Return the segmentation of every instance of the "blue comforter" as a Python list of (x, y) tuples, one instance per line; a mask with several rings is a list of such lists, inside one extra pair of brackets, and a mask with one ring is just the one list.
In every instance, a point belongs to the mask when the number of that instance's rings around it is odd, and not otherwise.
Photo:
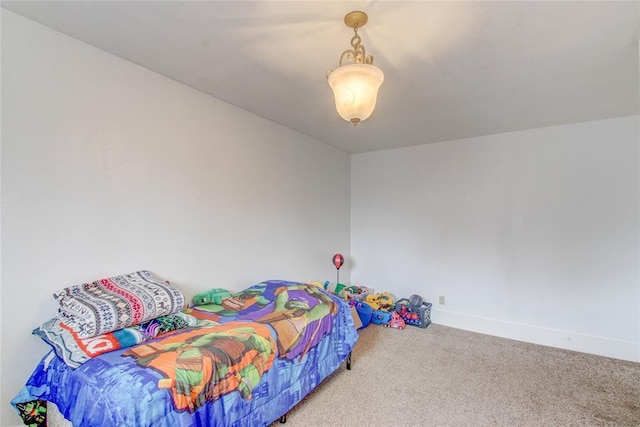
[(268, 425), (286, 413), (330, 374), (346, 359), (358, 337), (348, 305), (338, 298), (313, 285), (273, 280), (255, 285), (222, 301), (220, 305), (212, 304), (193, 308), (190, 313), (198, 318), (212, 321), (197, 327), (173, 332), (136, 346), (107, 353), (90, 360), (74, 370), (51, 352), (44, 356), (22, 390), (12, 401), (13, 405), (39, 399), (55, 403), (63, 415), (76, 426), (253, 426)]

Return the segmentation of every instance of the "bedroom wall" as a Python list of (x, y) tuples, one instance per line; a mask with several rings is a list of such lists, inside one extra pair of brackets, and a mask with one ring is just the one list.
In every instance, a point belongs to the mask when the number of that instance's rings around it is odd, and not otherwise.
[[(30, 333), (33, 328), (57, 314), (52, 293), (62, 287), (145, 268), (172, 282), (190, 296), (196, 292), (218, 286), (238, 290), (262, 280), (277, 278), (304, 281), (333, 279), (335, 271), (330, 258), (336, 251), (349, 255), (350, 157), (344, 152), (229, 105), (221, 101), (3, 10), (2, 15), (2, 323), (2, 369), (1, 426), (21, 424), (9, 403), (48, 348)], [(348, 280), (348, 264), (340, 275)]]
[[(639, 205), (639, 116), (632, 116), (481, 137), (352, 156), (352, 214), (351, 218), (352, 282), (390, 291), (400, 298), (418, 293), (433, 304), (433, 319), (435, 323), (521, 340), (640, 362)], [(445, 305), (439, 305), (439, 296), (445, 296)]]

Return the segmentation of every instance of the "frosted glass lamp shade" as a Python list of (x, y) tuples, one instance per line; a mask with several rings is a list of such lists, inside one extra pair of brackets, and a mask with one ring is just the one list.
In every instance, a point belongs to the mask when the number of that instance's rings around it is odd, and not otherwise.
[(343, 65), (332, 71), (328, 76), (328, 83), (333, 91), (335, 100), (336, 108), (341, 117), (355, 125), (361, 121), (367, 119), (375, 109), (378, 91), (384, 80), (384, 74), (380, 69), (372, 65), (366, 64), (350, 64)]

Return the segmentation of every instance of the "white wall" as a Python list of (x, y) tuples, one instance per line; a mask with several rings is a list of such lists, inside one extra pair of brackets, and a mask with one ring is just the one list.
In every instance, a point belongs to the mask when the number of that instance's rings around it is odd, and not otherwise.
[[(259, 281), (276, 278), (305, 281), (333, 279), (335, 271), (330, 258), (336, 252), (349, 253), (350, 159), (347, 153), (248, 113), (8, 12), (2, 12), (2, 370), (1, 425), (20, 424), (9, 403), (48, 348), (30, 333), (34, 327), (57, 314), (52, 292), (65, 286), (145, 268), (174, 283), (188, 295), (217, 286), (238, 290)], [(340, 276), (348, 279), (348, 265)]]
[[(20, 423), (8, 403), (47, 348), (29, 331), (56, 313), (51, 293), (64, 286), (145, 267), (174, 282), (189, 295), (205, 288), (223, 286), (236, 289), (263, 279), (322, 280), (335, 277), (329, 258), (334, 252), (354, 253), (350, 280), (403, 296), (418, 292), (434, 304), (434, 320), (438, 323), (640, 362), (640, 342), (638, 117), (621, 118), (357, 155), (351, 158), (351, 244), (349, 248), (350, 161), (349, 155), (2, 10), (2, 92), (1, 203), (2, 238), (1, 309), (1, 426)], [(349, 263), (341, 270), (341, 280), (349, 280)], [(444, 307), (437, 304), (439, 294), (447, 297)]]
[[(351, 273), (352, 282), (390, 291), (401, 298), (416, 293), (433, 303), (433, 322), (485, 333), (640, 362), (639, 207), (639, 116), (634, 116), (453, 141), (352, 156), (352, 190), (351, 249), (354, 256)], [(445, 305), (438, 305), (438, 296), (445, 296)]]

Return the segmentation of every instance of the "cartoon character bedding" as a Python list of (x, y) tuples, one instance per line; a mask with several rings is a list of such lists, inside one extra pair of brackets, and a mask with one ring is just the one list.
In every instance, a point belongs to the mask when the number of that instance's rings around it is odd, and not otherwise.
[[(112, 331), (107, 326), (100, 329), (113, 315), (80, 297), (70, 305), (88, 324), (80, 326), (78, 319), (52, 320), (33, 331), (52, 346), (12, 403), (16, 409), (34, 406), (31, 402), (49, 401), (55, 403), (60, 411), (73, 425), (90, 426), (120, 425), (133, 426), (246, 426), (268, 425), (284, 415), (335, 370), (349, 355), (358, 337), (348, 304), (314, 285), (274, 280), (255, 285), (241, 292), (195, 307), (167, 313), (136, 325), (125, 323), (125, 327)], [(99, 294), (112, 293), (134, 300), (121, 283), (108, 290), (100, 289)], [(79, 331), (96, 330), (101, 335), (83, 338)], [(165, 308), (171, 292), (161, 291)], [(148, 274), (141, 279), (161, 283)], [(114, 304), (117, 310), (123, 306), (122, 302)]]

